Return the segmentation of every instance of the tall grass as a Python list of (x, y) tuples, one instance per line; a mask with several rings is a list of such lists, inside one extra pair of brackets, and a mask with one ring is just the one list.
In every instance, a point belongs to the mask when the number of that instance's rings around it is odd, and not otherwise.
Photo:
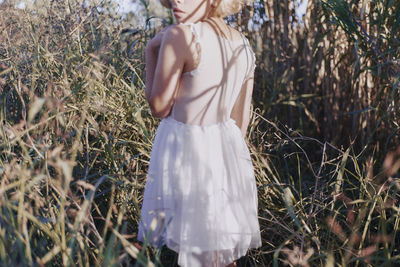
[[(1, 87), (0, 212), (0, 265), (19, 266), (154, 266), (176, 266), (176, 255), (171, 251), (152, 248), (137, 242), (136, 235), (140, 208), (152, 142), (158, 121), (151, 117), (144, 98), (143, 71), (143, 48), (155, 29), (143, 30), (135, 27), (114, 13), (111, 0), (85, 6), (82, 1), (43, 1), (25, 11), (5, 4), (0, 5), (0, 83)], [(333, 126), (333, 122), (344, 115), (331, 103), (341, 100), (350, 113), (358, 110), (349, 106), (349, 95), (355, 94), (361, 75), (372, 77), (377, 91), (392, 88), (393, 95), (382, 94), (377, 103), (383, 106), (390, 102), (397, 108), (396, 78), (392, 81), (395, 65), (381, 67), (382, 79), (366, 70), (355, 75), (353, 71), (369, 60), (373, 64), (383, 64), (382, 60), (358, 53), (349, 33), (344, 30), (343, 59), (339, 60), (331, 55), (339, 44), (333, 36), (342, 30), (335, 28), (333, 17), (339, 18), (337, 8), (329, 1), (320, 6), (310, 1), (304, 27), (286, 22), (291, 16), (290, 1), (274, 2), (263, 4), (270, 18), (283, 23), (264, 23), (260, 32), (246, 32), (258, 51), (257, 85), (248, 142), (255, 168), (259, 197), (259, 212), (263, 243), (262, 248), (252, 251), (239, 261), (239, 266), (354, 266), (387, 266), (399, 264), (399, 181), (400, 150), (394, 149), (397, 110), (387, 113), (387, 122), (379, 124), (375, 132), (393, 133), (384, 149), (381, 143), (369, 141), (365, 128), (357, 128), (358, 123), (370, 123), (363, 118), (373, 110), (345, 115), (355, 117), (355, 128), (345, 129), (349, 125), (339, 119), (340, 126)], [(359, 133), (356, 142), (342, 142), (341, 136), (351, 130)], [(246, 9), (236, 20), (243, 26), (248, 19)], [(372, 49), (367, 40), (364, 47), (358, 43), (359, 49)], [(329, 65), (330, 72), (317, 71)], [(356, 54), (361, 62), (355, 64)], [(320, 116), (321, 107), (327, 110)]]
[(400, 72), (398, 59), (400, 55), (399, 44), (400, 37), (399, 33), (400, 1), (356, 1), (346, 0), (324, 1), (308, 1), (307, 11), (303, 18), (299, 18), (295, 11), (298, 1), (281, 1), (261, 0), (240, 15), (241, 21), (248, 22), (247, 14), (260, 14), (255, 17), (265, 18), (258, 31), (247, 31), (247, 23), (240, 25), (251, 40), (257, 52), (256, 103), (263, 115), (273, 120), (283, 121), (291, 128), (297, 129), (308, 136), (315, 136), (322, 140), (329, 140), (336, 145), (346, 147), (355, 142), (357, 148), (361, 148), (368, 144), (385, 154), (392, 148), (399, 145), (399, 133), (400, 109), (399, 82)]
[[(109, 14), (92, 5), (82, 9), (80, 1), (55, 1), (50, 5), (43, 5), (31, 11), (16, 10), (6, 5), (1, 6), (1, 76), (2, 86), (1, 169), (0, 256), (2, 265), (86, 265), (101, 265), (108, 266), (130, 261), (135, 258), (147, 261), (143, 253), (130, 242), (135, 236), (139, 205), (154, 127), (154, 120), (148, 114), (142, 93), (143, 87), (140, 73), (142, 41), (142, 33), (121, 35), (122, 29)], [(136, 82), (130, 83), (130, 76), (137, 71)], [(134, 41), (138, 43), (136, 47), (130, 47)]]

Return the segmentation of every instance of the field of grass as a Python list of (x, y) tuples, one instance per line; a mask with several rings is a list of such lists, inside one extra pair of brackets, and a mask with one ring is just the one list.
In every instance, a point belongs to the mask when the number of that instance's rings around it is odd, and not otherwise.
[[(309, 1), (303, 25), (298, 23), (292, 8), (296, 1), (274, 1), (266, 0), (245, 9), (242, 13), (228, 19), (248, 36), (257, 54), (256, 80), (248, 142), (256, 174), (259, 200), (259, 215), (263, 244), (261, 248), (250, 252), (238, 262), (238, 266), (400, 266), (400, 137), (400, 84), (400, 1)], [(152, 142), (159, 120), (152, 117), (144, 96), (144, 75), (143, 48), (156, 29), (150, 26), (142, 29), (112, 12), (111, 1), (103, 1), (95, 7), (94, 3), (83, 6), (80, 0), (64, 1), (40, 1), (30, 10), (15, 9), (5, 1), (0, 7), (0, 266), (176, 266), (176, 255), (167, 249), (158, 250), (136, 241), (137, 227)], [(263, 12), (271, 19), (262, 23), (258, 32), (251, 31), (245, 26), (251, 16)]]

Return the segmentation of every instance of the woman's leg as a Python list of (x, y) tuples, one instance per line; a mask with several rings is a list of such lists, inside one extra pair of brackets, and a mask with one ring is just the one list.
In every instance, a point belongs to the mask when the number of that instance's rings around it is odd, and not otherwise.
[(236, 261), (234, 261), (234, 262), (226, 266), (227, 267), (236, 267), (237, 265), (236, 266)]

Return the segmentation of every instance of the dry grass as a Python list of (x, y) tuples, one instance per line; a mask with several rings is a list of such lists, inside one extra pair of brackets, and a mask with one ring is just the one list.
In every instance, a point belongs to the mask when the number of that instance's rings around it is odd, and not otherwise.
[[(256, 96), (255, 100), (261, 114), (269, 119), (283, 121), (288, 127), (301, 131), (304, 135), (317, 137), (322, 140), (329, 140), (337, 146), (347, 147), (354, 143), (358, 149), (369, 145), (384, 155), (394, 147), (399, 146), (399, 136), (400, 106), (399, 82), (400, 72), (398, 58), (400, 58), (400, 27), (398, 23), (400, 1), (357, 1), (349, 0), (309, 1), (303, 24), (293, 10), (298, 1), (282, 1), (262, 0), (242, 14), (242, 30), (246, 32), (256, 50), (258, 63), (255, 92)], [(249, 32), (247, 28), (248, 14), (265, 14), (268, 20), (262, 24), (257, 32)]]
[[(124, 29), (124, 24), (118, 24), (119, 18), (90, 6), (82, 9), (80, 1), (53, 1), (49, 7), (45, 4), (35, 11), (28, 12), (1, 5), (0, 30), (1, 141), (0, 160), (0, 265), (18, 266), (35, 265), (107, 266), (116, 265), (133, 266), (174, 265), (175, 255), (169, 251), (152, 249), (136, 241), (137, 225), (152, 141), (158, 121), (152, 118), (144, 98), (142, 53), (150, 32)], [(394, 150), (395, 135), (385, 135), (396, 131), (398, 96), (391, 79), (373, 77), (374, 87), (364, 87), (372, 74), (364, 72), (355, 76), (354, 70), (363, 66), (371, 57), (355, 66), (354, 44), (344, 38), (341, 43), (327, 21), (327, 11), (311, 2), (305, 28), (299, 29), (286, 21), (294, 14), (282, 12), (289, 6), (278, 6), (279, 1), (264, 3), (269, 16), (281, 24), (266, 23), (259, 33), (247, 33), (254, 43), (268, 35), (267, 48), (258, 50), (257, 89), (249, 136), (249, 144), (255, 168), (259, 195), (259, 211), (263, 242), (262, 249), (252, 251), (239, 262), (239, 266), (327, 266), (366, 265), (375, 266), (399, 264), (399, 188), (400, 150)], [(342, 111), (357, 111), (370, 89), (379, 93), (392, 88), (394, 94), (376, 99), (382, 108), (391, 99), (394, 109), (376, 129), (376, 142), (369, 141), (366, 127), (372, 127), (379, 113), (372, 116), (370, 111), (351, 114), (355, 126), (350, 127)], [(341, 138), (351, 131), (356, 131), (357, 141), (347, 145)], [(247, 19), (244, 13), (239, 19), (243, 25)], [(339, 62), (335, 52), (345, 56)], [(362, 97), (350, 99), (352, 95), (360, 93)]]

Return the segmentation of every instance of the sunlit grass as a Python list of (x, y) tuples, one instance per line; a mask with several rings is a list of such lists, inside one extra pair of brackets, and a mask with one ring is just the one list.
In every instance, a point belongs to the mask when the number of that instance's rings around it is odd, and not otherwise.
[[(150, 34), (139, 30), (128, 31), (115, 23), (115, 18), (90, 7), (82, 10), (77, 2), (69, 1), (70, 9), (60, 1), (55, 1), (52, 6), (36, 14), (1, 6), (0, 27), (1, 142), (0, 159), (0, 265), (17, 266), (35, 265), (108, 266), (116, 265), (149, 266), (173, 266), (177, 256), (165, 249), (158, 250), (137, 242), (136, 235), (140, 209), (152, 142), (158, 121), (151, 116), (144, 97), (143, 70), (143, 48)], [(248, 136), (248, 142), (256, 173), (259, 201), (259, 214), (263, 243), (262, 248), (248, 252), (247, 256), (239, 261), (239, 266), (280, 266), (284, 264), (306, 266), (375, 266), (399, 264), (399, 183), (400, 151), (393, 148), (383, 155), (370, 143), (360, 147), (355, 144), (343, 148), (318, 139), (304, 136), (304, 131), (290, 128), (281, 123), (283, 117), (266, 118), (260, 102), (267, 101), (256, 94)], [(285, 103), (294, 103), (295, 97)]]

